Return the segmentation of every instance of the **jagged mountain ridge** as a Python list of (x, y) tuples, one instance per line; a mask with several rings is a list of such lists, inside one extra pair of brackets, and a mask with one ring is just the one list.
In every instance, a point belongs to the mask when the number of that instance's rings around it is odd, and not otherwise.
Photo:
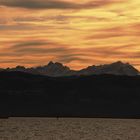
[[(25, 66), (18, 66), (14, 68), (9, 68), (4, 70), (9, 71), (17, 71), (26, 72), (30, 73), (35, 74), (45, 75), (53, 77), (67, 76), (80, 75), (99, 75), (104, 74), (121, 75), (126, 75), (130, 76), (139, 75), (139, 71), (131, 65), (128, 63), (124, 63), (120, 61), (110, 64), (101, 65), (95, 66), (96, 65), (90, 66), (88, 67), (78, 71), (72, 70), (68, 67), (63, 65), (62, 63), (56, 62), (55, 63), (51, 61), (47, 65), (43, 66), (34, 67), (28, 68), (23, 67)], [(2, 68), (1, 70), (3, 70)]]
[(108, 64), (96, 66), (90, 66), (85, 69), (81, 70), (79, 73), (87, 75), (90, 75), (94, 73), (95, 74), (106, 74), (121, 75), (138, 75), (139, 73), (139, 71), (131, 65), (128, 63), (124, 63), (120, 61), (110, 64)]

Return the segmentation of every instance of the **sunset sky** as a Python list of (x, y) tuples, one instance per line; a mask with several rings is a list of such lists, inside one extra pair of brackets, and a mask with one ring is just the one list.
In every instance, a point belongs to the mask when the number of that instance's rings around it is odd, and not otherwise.
[(50, 60), (61, 62), (73, 69), (80, 69), (89, 65), (96, 65), (100, 64), (109, 63), (120, 60), (124, 62), (128, 62), (132, 64), (140, 70), (140, 0), (0, 0), (0, 67), (13, 67), (17, 65), (23, 65), (28, 67), (32, 66), (43, 65), (47, 64)]

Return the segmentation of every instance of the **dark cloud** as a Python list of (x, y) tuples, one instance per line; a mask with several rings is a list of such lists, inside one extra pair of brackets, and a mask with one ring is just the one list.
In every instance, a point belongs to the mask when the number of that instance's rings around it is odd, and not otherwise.
[(16, 48), (16, 49), (20, 47), (23, 47), (21, 48), (26, 47), (34, 46), (32, 47), (36, 46), (49, 45), (54, 45), (54, 43), (50, 42), (36, 41), (26, 41), (28, 42), (17, 43), (17, 44), (12, 46), (12, 48)]
[(34, 54), (32, 55), (37, 54), (43, 54), (41, 55), (46, 54), (52, 54), (52, 53), (56, 54), (62, 52), (63, 53), (67, 51), (68, 50), (62, 47), (63, 48), (55, 48), (57, 47), (51, 48), (38, 48), (32, 47), (34, 48), (24, 48), (16, 49), (15, 52), (22, 54), (32, 54), (30, 55)]
[(68, 2), (60, 1), (48, 0), (44, 1), (46, 0), (23, 0), (25, 1), (21, 0), (0, 0), (0, 5), (12, 7), (19, 7), (23, 8), (36, 9), (47, 9), (45, 8), (50, 9), (63, 9), (80, 8), (81, 6), (81, 5)]
[(0, 0), (0, 4), (1, 6), (16, 7), (31, 9), (79, 9), (94, 8), (110, 4), (120, 2), (127, 1), (125, 0), (91, 0), (91, 1), (84, 4), (77, 3), (73, 2), (69, 2), (60, 0)]
[(79, 61), (85, 63), (83, 62), (87, 62), (91, 60), (92, 59), (87, 59), (86, 57), (84, 58), (79, 57), (77, 56), (78, 57), (74, 56), (76, 57), (73, 56), (69, 57), (65, 56), (61, 55), (63, 56), (57, 58), (57, 61), (65, 63), (69, 63), (73, 61)]
[(33, 9), (45, 9), (43, 8), (52, 9), (61, 9), (70, 8), (74, 8), (78, 6), (79, 5), (72, 4), (74, 3), (66, 2), (58, 1), (48, 0), (44, 1), (46, 0), (23, 0), (25, 1), (21, 0), (0, 0), (0, 4), (5, 6), (14, 7), (28, 8)]
[(19, 24), (15, 24), (11, 25), (13, 24), (9, 25), (5, 24), (0, 24), (0, 30), (19, 30), (17, 31), (24, 30), (31, 30), (35, 28), (30, 25), (31, 24), (18, 23)]
[[(56, 23), (60, 23), (58, 22), (63, 23), (61, 22), (65, 23), (66, 23), (66, 20), (68, 24), (69, 23), (68, 21), (72, 19), (78, 19), (88, 21), (86, 20), (99, 21), (109, 21), (109, 20), (108, 18), (104, 18), (95, 16), (79, 16), (67, 15), (63, 15), (59, 14), (61, 15), (49, 16), (45, 17), (47, 16), (38, 17), (26, 16), (18, 17), (14, 18), (14, 21), (20, 23), (25, 23), (29, 22), (27, 23), (34, 22), (44, 22), (49, 20), (50, 21), (54, 21)], [(1, 24), (1, 20), (0, 22)]]
[(29, 41), (22, 42), (20, 43), (18, 42), (8, 48), (11, 52), (18, 54), (24, 55), (24, 54), (28, 55), (27, 54), (36, 55), (40, 55), (49, 54), (47, 55), (54, 54), (54, 55), (61, 54), (66, 54), (71, 53), (77, 50), (76, 48), (68, 48), (70, 47), (63, 44), (60, 44), (56, 42), (47, 41), (39, 40), (31, 40)]

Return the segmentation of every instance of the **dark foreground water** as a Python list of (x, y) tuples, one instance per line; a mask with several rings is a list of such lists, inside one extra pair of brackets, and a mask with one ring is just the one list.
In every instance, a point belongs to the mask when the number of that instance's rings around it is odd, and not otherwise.
[(136, 120), (116, 119), (92, 119), (68, 118), (58, 118), (60, 119), (52, 118), (10, 118), (8, 119), (1, 119), (0, 122), (0, 140), (140, 140), (140, 120)]

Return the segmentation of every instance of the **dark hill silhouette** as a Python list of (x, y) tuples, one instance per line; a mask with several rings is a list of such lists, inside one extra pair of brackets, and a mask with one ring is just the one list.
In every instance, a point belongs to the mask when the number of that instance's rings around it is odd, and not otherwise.
[(97, 74), (95, 75), (105, 74), (122, 75), (126, 75), (131, 76), (138, 75), (139, 73), (139, 71), (131, 65), (128, 63), (124, 63), (120, 61), (110, 64), (101, 65), (97, 66), (90, 66), (84, 69), (77, 71), (72, 70), (68, 67), (63, 65), (63, 64), (57, 62), (55, 63), (51, 61), (51, 62), (48, 63), (48, 65), (35, 67), (33, 68), (26, 68), (22, 66), (18, 66), (14, 68), (9, 68), (5, 70), (10, 71), (16, 71), (27, 72), (33, 74), (48, 75), (46, 76), (57, 77), (69, 76), (78, 75), (90, 75)]
[(140, 85), (139, 87), (140, 80), (140, 76), (127, 76), (103, 75), (81, 76), (59, 77), (49, 77), (40, 75), (36, 75), (23, 72), (10, 72), (4, 71), (0, 73), (0, 116), (12, 116), (16, 117), (21, 116), (30, 116), (39, 117), (37, 116), (46, 117), (54, 117), (58, 116), (63, 117), (105, 117), (128, 118), (140, 118)]

